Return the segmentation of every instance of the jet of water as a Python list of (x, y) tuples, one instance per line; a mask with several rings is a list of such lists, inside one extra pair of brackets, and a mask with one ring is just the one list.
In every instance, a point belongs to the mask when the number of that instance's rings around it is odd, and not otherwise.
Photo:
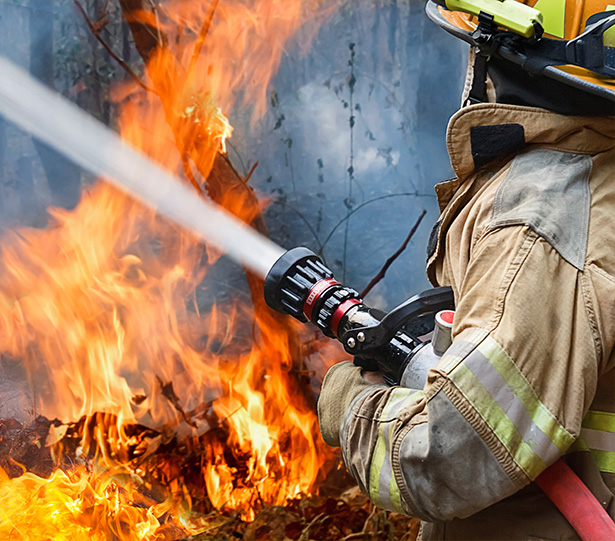
[(284, 253), (283, 249), (242, 222), (220, 207), (201, 198), (187, 185), (140, 152), (126, 143), (112, 130), (57, 93), (47, 88), (28, 73), (5, 58), (0, 57), (0, 113), (19, 127), (30, 133), (90, 172), (109, 181), (173, 221), (193, 232), (263, 278), (278, 258)]

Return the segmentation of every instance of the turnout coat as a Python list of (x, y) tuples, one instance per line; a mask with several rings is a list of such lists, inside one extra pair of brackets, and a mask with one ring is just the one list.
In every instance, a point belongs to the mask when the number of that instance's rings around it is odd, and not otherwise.
[(359, 368), (347, 361), (333, 366), (326, 375), (318, 404), (322, 436), (328, 444), (341, 446), (346, 467), (377, 506), (422, 518), (422, 539), (578, 539), (568, 522), (532, 481), (562, 455), (613, 518), (615, 514), (615, 125), (614, 119), (570, 117), (535, 108), (498, 104), (478, 104), (461, 109), (449, 122), (447, 145), (456, 178), (436, 186), (441, 215), (429, 241), (427, 273), (432, 284), (452, 286), (456, 307), (452, 345), (430, 371), (423, 390), (367, 384)]

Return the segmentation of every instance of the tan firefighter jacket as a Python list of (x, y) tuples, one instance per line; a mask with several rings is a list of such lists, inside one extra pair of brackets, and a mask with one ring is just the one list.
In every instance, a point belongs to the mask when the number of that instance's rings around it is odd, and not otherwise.
[(566, 520), (532, 481), (562, 454), (611, 515), (615, 517), (615, 128), (614, 119), (566, 117), (535, 108), (481, 103), (461, 110), (449, 122), (447, 144), (456, 178), (435, 187), (442, 215), (431, 237), (427, 273), (433, 285), (451, 285), (456, 303), (452, 345), (429, 374), (424, 389), (369, 385), (361, 378), (360, 369), (348, 362), (333, 366), (325, 377), (319, 404), (321, 431), (328, 444), (341, 445), (346, 467), (377, 506), (423, 519), (422, 539), (578, 539)]

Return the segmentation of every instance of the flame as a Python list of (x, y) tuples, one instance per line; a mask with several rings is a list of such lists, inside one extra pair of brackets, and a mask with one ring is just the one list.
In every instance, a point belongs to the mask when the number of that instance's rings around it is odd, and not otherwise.
[[(262, 285), (247, 277), (252, 289), (253, 305), (229, 302), (202, 311), (198, 298), (209, 285), (206, 275), (220, 256), (107, 184), (100, 181), (84, 194), (75, 210), (51, 209), (52, 223), (46, 230), (24, 229), (5, 233), (0, 244), (0, 353), (24, 363), (35, 391), (38, 411), (48, 418), (76, 424), (80, 438), (76, 449), (59, 438), (52, 448), (58, 464), (72, 453), (79, 458), (77, 467), (56, 469), (47, 480), (26, 472), (15, 480), (0, 472), (0, 538), (167, 539), (170, 525), (186, 535), (204, 527), (191, 512), (194, 502), (181, 469), (173, 460), (155, 457), (157, 448), (172, 441), (188, 442), (200, 457), (198, 472), (210, 503), (219, 510), (238, 512), (249, 521), (261, 505), (280, 505), (299, 494), (311, 492), (331, 455), (320, 439), (310, 393), (302, 391), (291, 371), (299, 350), (289, 337), (301, 331), (271, 314), (262, 301)], [(243, 3), (170, 0), (155, 10), (132, 13), (133, 22), (147, 23), (167, 38), (151, 55), (146, 71), (155, 94), (132, 83), (117, 84), (112, 95), (121, 111), (118, 124), (123, 138), (173, 171), (189, 176), (201, 189), (233, 129), (222, 111), (251, 106), (254, 119), (264, 114), (269, 81), (278, 68), (286, 41), (296, 34), (320, 2), (265, 0)], [(216, 200), (250, 223), (263, 209), (251, 192), (229, 193), (217, 187)], [(147, 497), (149, 465), (155, 464), (155, 476), (166, 488), (166, 500)]]
[[(144, 483), (135, 475), (99, 477), (79, 469), (69, 473), (57, 468), (48, 480), (29, 473), (12, 480), (0, 469), (0, 499), (3, 503), (0, 513), (0, 529), (3, 539), (42, 539), (69, 540), (87, 538), (103, 541), (107, 539), (127, 540), (132, 539), (165, 540), (160, 518), (168, 506), (164, 504), (156, 504), (134, 489), (136, 485)], [(45, 520), (41, 520), (41, 505), (46, 513)]]

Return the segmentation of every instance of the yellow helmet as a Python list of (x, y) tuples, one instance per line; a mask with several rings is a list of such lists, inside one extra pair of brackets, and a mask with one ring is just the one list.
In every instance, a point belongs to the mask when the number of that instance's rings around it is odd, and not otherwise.
[(615, 0), (430, 0), (426, 6), (427, 15), (440, 26), (452, 34), (477, 47), (487, 56), (493, 55), (510, 61), (531, 73), (538, 73), (615, 102)]

